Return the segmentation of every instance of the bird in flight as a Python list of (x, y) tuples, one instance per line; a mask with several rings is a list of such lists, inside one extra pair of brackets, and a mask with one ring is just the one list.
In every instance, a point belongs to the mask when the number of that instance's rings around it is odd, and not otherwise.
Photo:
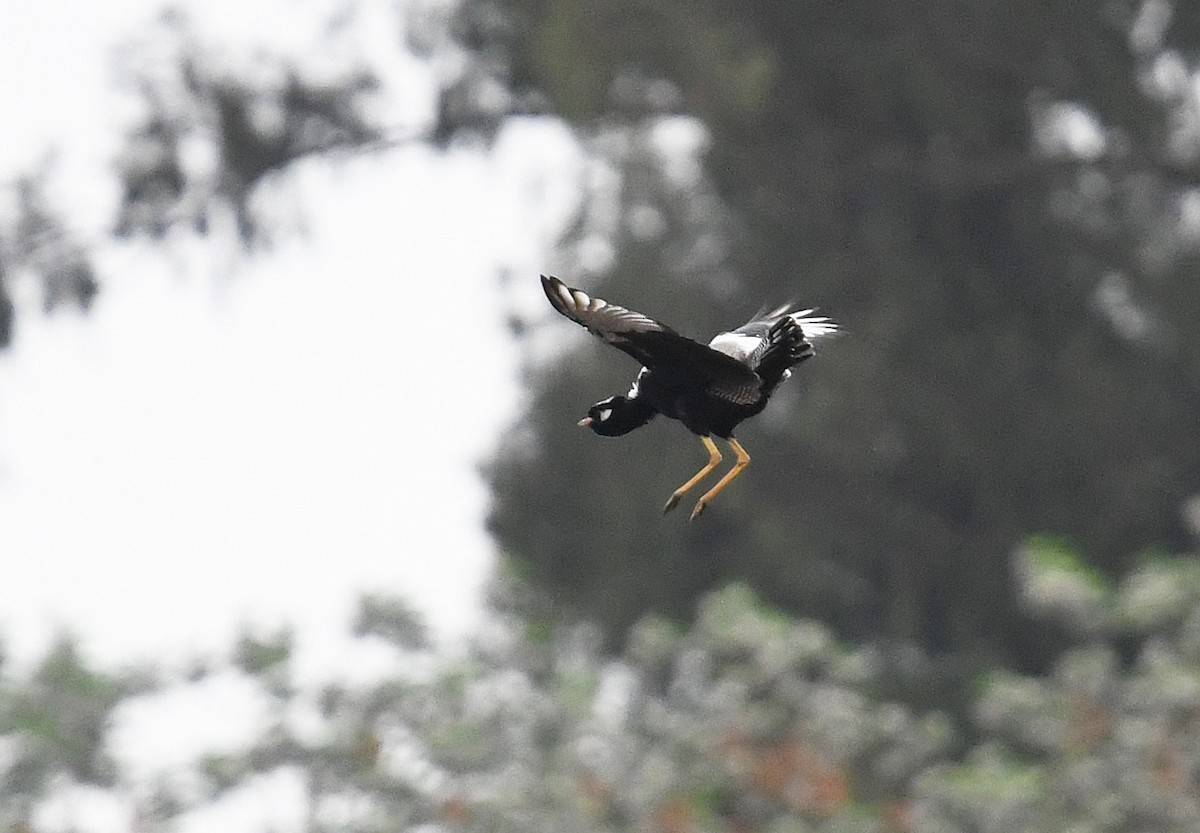
[(698, 500), (690, 516), (693, 521), (744, 469), (751, 459), (732, 432), (740, 422), (761, 412), (779, 383), (790, 376), (790, 368), (814, 355), (813, 342), (837, 332), (837, 325), (827, 317), (813, 315), (814, 310), (790, 311), (790, 304), (757, 316), (737, 329), (719, 334), (706, 345), (686, 337), (650, 317), (594, 297), (566, 285), (559, 278), (542, 275), (541, 280), (547, 298), (558, 312), (635, 358), (643, 366), (626, 395), (615, 395), (594, 404), (579, 424), (603, 436), (621, 436), (645, 424), (658, 413), (677, 420), (700, 437), (710, 458), (707, 464), (672, 493), (663, 511), (674, 509), (684, 495), (704, 480), (723, 460), (712, 435), (725, 440), (736, 457), (736, 464)]

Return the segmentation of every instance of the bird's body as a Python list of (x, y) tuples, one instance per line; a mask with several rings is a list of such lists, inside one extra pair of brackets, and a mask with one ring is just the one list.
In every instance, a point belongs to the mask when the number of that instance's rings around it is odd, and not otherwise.
[(543, 289), (554, 308), (564, 315), (638, 360), (643, 365), (628, 394), (596, 402), (580, 423), (605, 436), (620, 436), (645, 424), (658, 413), (677, 420), (702, 438), (710, 457), (709, 463), (673, 494), (665, 509), (671, 509), (720, 462), (721, 456), (710, 436), (726, 439), (739, 461), (698, 503), (691, 517), (698, 516), (712, 499), (741, 472), (750, 459), (733, 435), (738, 423), (761, 412), (779, 383), (790, 375), (790, 368), (814, 355), (812, 341), (836, 332), (836, 325), (827, 318), (812, 315), (813, 309), (792, 313), (787, 306), (760, 315), (735, 330), (717, 335), (708, 345), (686, 338), (658, 321), (566, 286), (558, 278), (542, 276)]
[(644, 369), (635, 381), (636, 398), (644, 400), (658, 413), (681, 422), (691, 431), (701, 436), (714, 435), (726, 439), (732, 436), (737, 424), (762, 410), (767, 401), (765, 396), (747, 397), (747, 401), (737, 402), (713, 396), (704, 388), (692, 382), (696, 381), (673, 373)]

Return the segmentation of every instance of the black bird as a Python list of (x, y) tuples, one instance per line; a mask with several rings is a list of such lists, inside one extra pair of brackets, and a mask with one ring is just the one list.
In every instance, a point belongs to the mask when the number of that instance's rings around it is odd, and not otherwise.
[(650, 317), (607, 302), (565, 285), (560, 279), (542, 275), (541, 280), (546, 296), (557, 311), (638, 360), (643, 366), (628, 393), (597, 402), (579, 423), (604, 436), (621, 436), (645, 424), (658, 413), (677, 420), (702, 439), (710, 461), (672, 494), (663, 511), (671, 511), (685, 494), (699, 484), (723, 459), (711, 435), (725, 439), (738, 461), (696, 504), (690, 519), (698, 517), (710, 503), (747, 465), (751, 459), (732, 433), (740, 422), (761, 412), (778, 384), (790, 375), (790, 368), (815, 355), (812, 342), (836, 332), (838, 326), (826, 317), (812, 315), (813, 309), (794, 312), (786, 305), (758, 316), (735, 330), (718, 334), (707, 346), (684, 336)]

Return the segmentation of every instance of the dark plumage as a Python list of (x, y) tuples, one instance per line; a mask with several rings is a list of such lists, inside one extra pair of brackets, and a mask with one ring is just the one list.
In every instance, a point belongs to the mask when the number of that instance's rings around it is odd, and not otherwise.
[(721, 490), (737, 477), (751, 459), (732, 434), (738, 423), (761, 412), (778, 384), (790, 375), (790, 368), (815, 354), (812, 342), (835, 332), (838, 327), (826, 317), (812, 316), (812, 309), (792, 313), (787, 305), (760, 315), (735, 330), (717, 335), (707, 346), (684, 336), (652, 318), (587, 295), (554, 277), (541, 276), (544, 290), (554, 309), (633, 357), (644, 366), (627, 395), (610, 397), (593, 405), (580, 424), (603, 436), (621, 436), (645, 424), (658, 413), (677, 420), (703, 439), (710, 462), (672, 494), (663, 511), (673, 509), (685, 493), (706, 477), (722, 459), (711, 435), (725, 439), (737, 457), (737, 464), (697, 502), (690, 518), (695, 519)]

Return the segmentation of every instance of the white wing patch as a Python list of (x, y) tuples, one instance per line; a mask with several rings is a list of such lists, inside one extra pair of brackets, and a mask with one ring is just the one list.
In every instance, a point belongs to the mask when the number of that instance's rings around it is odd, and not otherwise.
[(743, 362), (747, 362), (763, 345), (763, 338), (735, 332), (727, 332), (720, 334), (713, 338), (709, 345), (712, 349), (716, 350)]
[(640, 383), (643, 376), (649, 371), (644, 366), (639, 372), (632, 384), (630, 389), (626, 395), (627, 399), (634, 399), (638, 397), (640, 393)]

